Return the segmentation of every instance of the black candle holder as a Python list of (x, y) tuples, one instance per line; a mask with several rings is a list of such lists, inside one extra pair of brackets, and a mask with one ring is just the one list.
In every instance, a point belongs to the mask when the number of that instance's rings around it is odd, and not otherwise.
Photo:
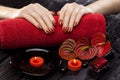
[[(61, 65), (62, 61), (59, 57), (57, 52), (55, 51), (51, 51), (43, 49), (37, 48), (31, 48), (33, 49), (28, 49), (20, 51), (17, 51), (12, 57), (11, 55), (11, 60), (10, 62), (14, 68), (15, 68), (25, 74), (32, 76), (43, 76), (47, 75), (55, 70)], [(29, 60), (32, 56), (33, 57), (35, 56), (39, 56), (43, 58), (44, 60), (44, 65), (40, 67), (36, 68), (31, 66), (29, 62)]]

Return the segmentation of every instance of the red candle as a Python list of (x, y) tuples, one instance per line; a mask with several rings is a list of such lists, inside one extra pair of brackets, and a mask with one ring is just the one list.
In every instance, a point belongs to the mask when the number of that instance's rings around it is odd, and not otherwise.
[(76, 71), (80, 70), (82, 66), (82, 62), (80, 60), (76, 59), (71, 59), (73, 60), (69, 60), (68, 63), (68, 69), (73, 70), (71, 71)]
[(41, 67), (44, 63), (44, 59), (42, 57), (38, 57), (36, 56), (31, 58), (30, 59), (30, 65), (33, 67)]
[(91, 64), (91, 68), (96, 72), (100, 72), (101, 71), (107, 66), (108, 62), (108, 60), (103, 57), (97, 57)]

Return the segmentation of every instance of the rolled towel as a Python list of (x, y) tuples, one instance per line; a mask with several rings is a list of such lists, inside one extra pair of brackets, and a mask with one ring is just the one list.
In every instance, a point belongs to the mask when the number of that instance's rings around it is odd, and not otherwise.
[(10, 49), (27, 48), (37, 47), (44, 48), (53, 47), (61, 45), (62, 42), (66, 39), (71, 38), (76, 40), (82, 37), (86, 37), (91, 38), (91, 36), (97, 32), (101, 32), (105, 34), (106, 30), (106, 24), (104, 16), (101, 14), (88, 14), (84, 16), (83, 16), (79, 23), (74, 29), (71, 33), (64, 33), (61, 26), (59, 25), (58, 20), (58, 16), (54, 16), (54, 17), (56, 21), (55, 30), (54, 32), (50, 34), (46, 34), (43, 30), (40, 30), (38, 29), (29, 22), (26, 20), (22, 18), (8, 19), (0, 20), (0, 43), (1, 49)]

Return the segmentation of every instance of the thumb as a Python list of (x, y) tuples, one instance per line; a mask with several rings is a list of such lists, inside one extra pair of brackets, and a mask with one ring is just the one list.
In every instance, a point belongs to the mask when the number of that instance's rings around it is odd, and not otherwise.
[(53, 15), (55, 15), (55, 12), (51, 11), (49, 12)]

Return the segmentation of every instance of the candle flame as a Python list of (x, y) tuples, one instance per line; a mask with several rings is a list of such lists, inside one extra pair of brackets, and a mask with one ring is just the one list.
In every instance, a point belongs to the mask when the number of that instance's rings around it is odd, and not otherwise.
[(35, 61), (37, 58), (38, 57), (34, 57)]
[(74, 63), (76, 64), (76, 59), (74, 59), (73, 62)]

